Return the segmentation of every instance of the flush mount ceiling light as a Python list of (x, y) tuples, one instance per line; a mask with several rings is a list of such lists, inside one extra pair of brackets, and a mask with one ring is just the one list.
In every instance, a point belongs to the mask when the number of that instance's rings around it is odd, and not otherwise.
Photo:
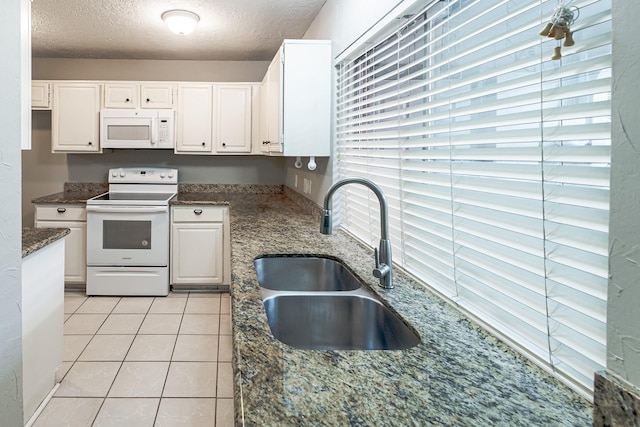
[(194, 30), (196, 25), (199, 21), (199, 16), (192, 12), (185, 10), (170, 10), (163, 13), (161, 16), (167, 25), (170, 31), (176, 34), (184, 35), (190, 34)]

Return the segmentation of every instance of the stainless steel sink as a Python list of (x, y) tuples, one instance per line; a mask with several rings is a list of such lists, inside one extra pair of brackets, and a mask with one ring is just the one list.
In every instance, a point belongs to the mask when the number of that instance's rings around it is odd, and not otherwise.
[(300, 349), (325, 350), (398, 350), (411, 348), (420, 342), (420, 336), (395, 313), (382, 303), (372, 291), (345, 265), (340, 261), (326, 256), (284, 255), (266, 255), (253, 260), (269, 325), (274, 337), (284, 343)]
[(345, 265), (338, 261), (327, 257), (313, 256), (266, 256), (253, 260), (259, 284), (261, 288), (279, 291), (348, 291), (358, 289), (361, 285), (358, 279)]
[(282, 342), (297, 348), (315, 350), (398, 350), (411, 348), (420, 342), (419, 336), (394, 313), (379, 301), (360, 292), (356, 294), (324, 294), (314, 293), (279, 294), (263, 300), (271, 331), (276, 338)]

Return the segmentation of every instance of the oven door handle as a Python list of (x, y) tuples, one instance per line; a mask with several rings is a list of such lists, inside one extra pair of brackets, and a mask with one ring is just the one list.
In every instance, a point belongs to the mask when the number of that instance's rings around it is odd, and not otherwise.
[(164, 206), (138, 207), (117, 207), (95, 206), (87, 206), (87, 212), (98, 213), (163, 213), (168, 212), (168, 207)]

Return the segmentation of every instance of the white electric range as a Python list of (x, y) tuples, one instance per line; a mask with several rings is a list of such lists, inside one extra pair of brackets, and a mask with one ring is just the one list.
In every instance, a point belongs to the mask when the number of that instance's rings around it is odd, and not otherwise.
[(87, 200), (87, 276), (86, 291), (87, 295), (108, 295), (131, 296), (139, 295), (156, 296), (166, 296), (169, 292), (169, 264), (170, 226), (169, 201), (177, 194), (178, 180), (178, 173), (177, 169), (161, 168), (118, 168), (109, 170), (109, 192)]

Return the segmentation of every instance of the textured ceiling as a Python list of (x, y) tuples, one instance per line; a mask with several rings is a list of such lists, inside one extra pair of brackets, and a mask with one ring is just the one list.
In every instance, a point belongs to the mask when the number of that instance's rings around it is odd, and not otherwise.
[[(32, 0), (32, 51), (34, 57), (71, 58), (143, 59), (206, 60), (270, 60), (284, 38), (301, 38), (326, 0)], [(200, 21), (192, 35), (178, 36), (169, 31), (160, 16), (163, 12), (172, 9), (186, 9), (200, 15)]]

